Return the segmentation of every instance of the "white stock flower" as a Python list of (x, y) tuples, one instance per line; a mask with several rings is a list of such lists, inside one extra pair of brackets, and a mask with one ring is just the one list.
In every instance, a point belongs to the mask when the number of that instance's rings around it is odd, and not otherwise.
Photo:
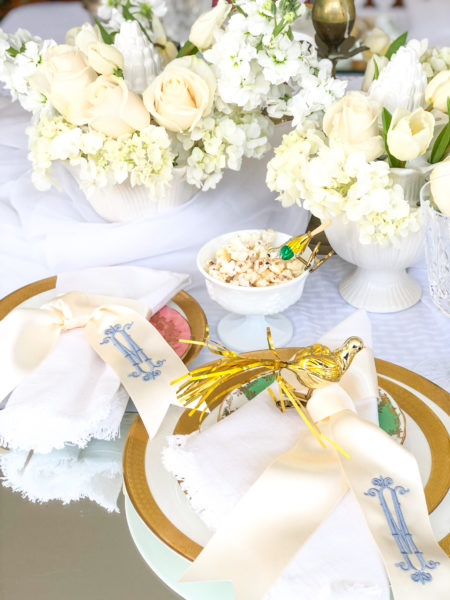
[[(244, 0), (240, 5), (246, 16), (239, 12), (233, 13), (226, 24), (224, 30), (216, 30), (215, 41), (209, 50), (204, 51), (204, 57), (214, 68), (217, 79), (219, 96), (223, 102), (236, 104), (245, 110), (266, 109), (271, 117), (293, 116), (296, 122), (300, 122), (311, 113), (321, 111), (344, 93), (345, 83), (341, 82), (337, 84), (331, 77), (331, 62), (319, 60), (315, 49), (309, 42), (292, 39), (286, 29), (274, 36), (275, 21), (271, 3), (266, 0)], [(285, 18), (301, 17), (305, 12), (304, 4), (298, 4), (298, 15), (292, 14)]]

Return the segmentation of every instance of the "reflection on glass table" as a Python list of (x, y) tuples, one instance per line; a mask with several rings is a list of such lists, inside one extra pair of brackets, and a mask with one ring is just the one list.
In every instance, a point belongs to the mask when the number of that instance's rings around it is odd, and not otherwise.
[[(117, 503), (119, 512), (109, 512), (94, 501), (84, 499), (64, 505), (60, 501), (54, 500), (41, 504), (29, 502), (18, 493), (0, 486), (0, 600), (77, 600), (81, 598), (88, 600), (123, 600), (131, 597), (135, 600), (176, 600), (180, 597), (165, 586), (142, 559), (133, 542), (125, 519), (124, 502), (120, 484), (112, 487), (106, 497), (119, 496)], [(114, 474), (121, 473), (121, 452), (128, 430), (135, 417), (134, 413), (127, 413), (123, 419), (120, 439), (112, 442), (102, 442), (102, 449), (90, 452), (89, 447), (81, 452), (79, 459), (85, 474), (89, 472), (89, 461), (98, 462), (101, 453), (104, 459), (109, 453), (109, 460)], [(69, 478), (62, 478), (63, 489), (59, 488), (55, 478), (51, 483), (55, 495), (67, 496), (69, 488), (74, 485)], [(91, 493), (102, 497), (94, 477), (90, 479)], [(23, 473), (32, 465), (32, 455)], [(50, 488), (47, 484), (46, 493), (50, 495)]]

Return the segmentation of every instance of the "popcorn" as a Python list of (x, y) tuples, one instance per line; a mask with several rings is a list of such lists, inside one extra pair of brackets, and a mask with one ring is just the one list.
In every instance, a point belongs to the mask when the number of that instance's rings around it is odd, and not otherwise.
[(299, 276), (303, 273), (305, 266), (299, 259), (295, 258), (285, 261), (278, 257), (272, 256), (269, 251), (275, 246), (275, 237), (272, 229), (255, 233), (241, 233), (232, 237), (226, 245), (218, 249), (214, 259), (209, 261), (205, 269), (212, 277), (226, 283), (243, 287), (265, 287), (287, 282)]

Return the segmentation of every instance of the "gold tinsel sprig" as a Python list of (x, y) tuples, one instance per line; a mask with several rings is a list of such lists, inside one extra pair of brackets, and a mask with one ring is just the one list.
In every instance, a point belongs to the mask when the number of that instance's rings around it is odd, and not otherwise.
[[(283, 413), (287, 406), (293, 406), (322, 446), (324, 446), (322, 438), (333, 444), (309, 418), (306, 408), (306, 404), (314, 389), (318, 389), (339, 381), (350, 365), (354, 357), (363, 347), (363, 341), (357, 337), (350, 337), (339, 347), (333, 351), (321, 344), (317, 344), (299, 349), (290, 360), (283, 360), (276, 351), (272, 341), (270, 328), (267, 332), (268, 347), (274, 353), (272, 358), (255, 357), (255, 352), (252, 356), (237, 353), (216, 342), (209, 340), (203, 341), (179, 340), (204, 346), (221, 358), (214, 363), (196, 368), (182, 377), (172, 382), (173, 385), (180, 384), (176, 395), (183, 405), (192, 407), (190, 415), (202, 408), (201, 419), (215, 401), (220, 387), (220, 396), (223, 397), (240, 386), (241, 382), (237, 375), (258, 370), (258, 375), (265, 373), (272, 373), (278, 386), (279, 399), (269, 388), (269, 392), (280, 409)], [(300, 391), (287, 380), (283, 373), (285, 369), (293, 374), (299, 385), (305, 392)]]

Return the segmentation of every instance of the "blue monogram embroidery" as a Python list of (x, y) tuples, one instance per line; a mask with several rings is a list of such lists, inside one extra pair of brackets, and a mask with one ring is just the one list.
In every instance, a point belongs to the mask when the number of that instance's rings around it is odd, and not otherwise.
[(160, 360), (153, 363), (153, 359), (149, 358), (133, 339), (128, 332), (133, 325), (133, 321), (124, 325), (118, 324), (113, 325), (104, 331), (105, 337), (100, 344), (105, 344), (111, 341), (118, 350), (124, 355), (126, 359), (130, 361), (135, 370), (128, 374), (129, 377), (142, 377), (144, 381), (154, 380), (158, 376), (162, 374), (160, 368), (165, 362), (165, 360)]
[[(432, 580), (432, 576), (426, 569), (434, 570), (440, 563), (435, 561), (425, 561), (422, 555), (423, 553), (418, 550), (409, 531), (404, 519), (397, 493), (404, 495), (410, 491), (402, 486), (391, 487), (393, 480), (388, 477), (375, 478), (370, 482), (377, 488), (371, 488), (364, 494), (368, 496), (378, 496), (381, 506), (385, 514), (391, 533), (395, 540), (403, 557), (403, 561), (394, 565), (405, 571), (413, 571), (410, 578), (415, 582), (420, 582), (423, 584)], [(390, 497), (395, 513), (395, 517), (392, 513), (388, 503)], [(414, 556), (418, 562), (419, 567), (413, 564)]]

